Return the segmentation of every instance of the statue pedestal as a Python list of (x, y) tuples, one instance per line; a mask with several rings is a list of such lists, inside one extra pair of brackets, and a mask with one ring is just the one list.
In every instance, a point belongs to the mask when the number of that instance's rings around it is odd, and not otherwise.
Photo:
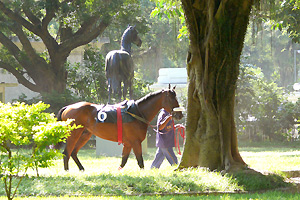
[[(122, 153), (123, 145), (118, 145), (118, 143), (102, 139), (98, 137), (96, 137), (96, 156), (107, 156), (111, 157), (115, 156), (118, 157), (122, 157)], [(142, 150), (143, 154), (146, 154), (147, 152), (147, 136), (144, 141), (142, 143)]]

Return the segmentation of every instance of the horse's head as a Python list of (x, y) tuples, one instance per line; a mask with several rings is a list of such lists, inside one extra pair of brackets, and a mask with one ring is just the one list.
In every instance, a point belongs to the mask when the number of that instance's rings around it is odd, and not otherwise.
[(139, 47), (142, 45), (142, 42), (139, 36), (138, 37), (138, 33), (135, 27), (136, 26), (131, 26), (127, 27), (129, 28), (131, 36), (131, 39), (132, 43), (133, 43)]
[(170, 113), (171, 113), (174, 119), (178, 120), (182, 119), (183, 116), (182, 111), (175, 111), (172, 109), (180, 107), (176, 96), (175, 87), (172, 89), (171, 90), (169, 86), (169, 89), (163, 91), (164, 94), (165, 92), (165, 97), (162, 103), (163, 108)]

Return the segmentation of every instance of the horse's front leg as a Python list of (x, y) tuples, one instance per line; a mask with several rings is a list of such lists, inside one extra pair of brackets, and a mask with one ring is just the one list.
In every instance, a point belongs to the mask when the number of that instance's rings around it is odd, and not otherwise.
[(134, 81), (130, 80), (129, 83), (129, 87), (128, 85), (129, 89), (129, 93), (130, 99), (133, 99), (133, 96), (132, 83)]
[(142, 148), (141, 143), (140, 141), (136, 141), (133, 146), (133, 150), (137, 160), (138, 164), (141, 169), (144, 169), (144, 163), (142, 155)]
[(132, 147), (129, 147), (124, 145), (123, 147), (122, 156), (122, 161), (119, 169), (122, 169), (125, 165), (127, 162), (129, 155), (131, 151)]

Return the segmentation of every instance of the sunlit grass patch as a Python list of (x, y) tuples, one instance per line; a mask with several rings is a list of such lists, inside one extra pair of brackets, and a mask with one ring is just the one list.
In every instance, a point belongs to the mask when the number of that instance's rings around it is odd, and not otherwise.
[(267, 149), (263, 148), (255, 148), (251, 151), (249, 151), (247, 147), (248, 152), (243, 149), (245, 148), (241, 148), (241, 155), (246, 163), (252, 168), (258, 170), (274, 172), (279, 173), (284, 170), (300, 170), (300, 151), (295, 149), (285, 148), (278, 149), (271, 151)]

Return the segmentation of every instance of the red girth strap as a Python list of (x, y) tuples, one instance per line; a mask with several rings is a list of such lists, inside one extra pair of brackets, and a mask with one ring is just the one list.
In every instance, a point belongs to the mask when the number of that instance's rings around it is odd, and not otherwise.
[(122, 118), (121, 111), (121, 107), (117, 107), (117, 120), (118, 136), (118, 145), (119, 145), (123, 143), (122, 140)]

